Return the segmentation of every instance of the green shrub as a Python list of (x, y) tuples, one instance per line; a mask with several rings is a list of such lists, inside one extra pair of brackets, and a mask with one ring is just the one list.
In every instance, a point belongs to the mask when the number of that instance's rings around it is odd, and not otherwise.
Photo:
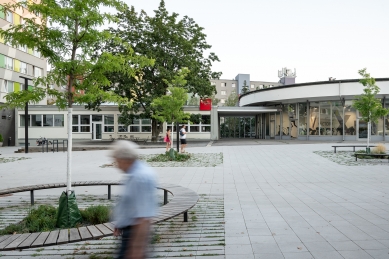
[(16, 233), (20, 234), (21, 233), (30, 233), (37, 232), (50, 231), (56, 228), (56, 219), (57, 209), (50, 205), (40, 205), (38, 208), (34, 208), (29, 211), (27, 217), (20, 222), (16, 224), (12, 224), (8, 226), (4, 229), (0, 231), (0, 235), (11, 234)]
[(87, 208), (83, 210), (80, 210), (83, 220), (91, 224), (100, 224), (105, 223), (109, 221), (110, 211), (110, 206), (98, 205), (96, 206), (92, 206)]
[(174, 161), (183, 162), (189, 160), (191, 156), (189, 155), (191, 154), (186, 154), (178, 153), (177, 151), (173, 150), (174, 154), (173, 156), (168, 152), (154, 156), (148, 159), (147, 162), (165, 162)]
[(0, 142), (3, 142), (3, 137), (1, 133), (0, 136)]

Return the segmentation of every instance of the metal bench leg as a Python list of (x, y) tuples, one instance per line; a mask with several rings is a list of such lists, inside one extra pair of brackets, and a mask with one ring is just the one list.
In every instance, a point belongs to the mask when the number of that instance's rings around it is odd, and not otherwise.
[(188, 222), (188, 212), (186, 212), (188, 211), (184, 212), (184, 222)]
[(108, 199), (111, 200), (111, 185), (108, 185)]
[(336, 147), (334, 147), (334, 153), (336, 153)]
[(168, 202), (168, 193), (165, 189), (164, 191), (164, 204), (165, 206)]
[(354, 145), (353, 150), (355, 153), (355, 147)]
[(31, 205), (34, 205), (34, 190), (32, 190), (31, 189), (30, 194)]

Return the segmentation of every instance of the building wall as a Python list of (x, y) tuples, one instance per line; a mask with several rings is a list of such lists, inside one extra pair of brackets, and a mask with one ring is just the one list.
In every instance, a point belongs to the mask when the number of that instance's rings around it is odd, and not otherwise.
[(15, 110), (11, 109), (2, 109), (0, 112), (0, 133), (3, 137), (3, 146), (8, 146), (8, 140), (10, 136), (11, 138), (11, 146), (15, 145), (15, 138), (14, 134), (15, 130)]
[[(36, 139), (43, 137), (50, 139), (67, 139), (67, 111), (59, 111), (56, 106), (42, 105), (30, 106), (29, 109), (29, 115), (63, 115), (63, 126), (29, 126), (29, 137), (30, 143), (34, 143)], [(103, 106), (100, 112), (88, 110), (84, 109), (84, 106), (73, 106), (73, 115), (114, 115), (114, 124), (105, 125), (108, 126), (114, 126), (114, 132), (102, 132), (102, 140), (108, 140), (112, 137), (117, 139), (121, 136), (122, 139), (125, 135), (129, 140), (131, 136), (136, 138), (143, 139), (151, 138), (151, 132), (119, 132), (118, 118), (120, 114), (118, 110), (117, 106)], [(212, 130), (212, 121), (208, 124), (202, 124), (196, 125), (190, 124), (188, 128), (188, 139), (200, 139), (207, 140), (211, 139), (211, 132), (202, 132), (203, 130), (211, 128)], [(24, 121), (21, 119), (24, 114), (24, 110), (18, 109), (16, 112), (16, 133), (15, 133), (18, 143), (24, 142), (24, 138), (25, 130)], [(74, 140), (92, 140), (92, 133), (90, 132), (73, 132), (72, 135)], [(185, 107), (185, 112), (204, 115), (211, 115), (211, 111), (199, 111), (199, 107)], [(164, 136), (168, 127), (172, 129), (172, 125), (168, 125), (164, 122), (162, 132), (160, 133), (160, 137)], [(190, 130), (191, 126), (196, 126), (201, 132), (194, 132)], [(85, 124), (85, 126), (90, 126), (91, 124)], [(102, 126), (104, 129), (104, 121)]]
[[(34, 51), (34, 50), (26, 48), (25, 50), (22, 50), (18, 47), (14, 47), (7, 45), (3, 39), (0, 39), (0, 103), (5, 101), (4, 96), (10, 91), (9, 82), (6, 87), (6, 81), (10, 82), (14, 91), (19, 91), (24, 90), (20, 84), (24, 84), (24, 80), (18, 76), (24, 76), (30, 78), (35, 78), (34, 69), (42, 69), (41, 76), (46, 76), (47, 72), (47, 62), (45, 58), (40, 57), (40, 53)], [(16, 10), (12, 10), (13, 24), (20, 24), (20, 21), (24, 18), (30, 18), (34, 16), (23, 8)], [(0, 6), (0, 27), (4, 29), (8, 28), (10, 23), (7, 19), (7, 15)], [(8, 58), (12, 59), (13, 68), (6, 67), (6, 59)], [(27, 73), (24, 73), (21, 68), (21, 62), (26, 64), (27, 68)], [(0, 0), (0, 5), (10, 2), (9, 0)], [(47, 104), (46, 98), (38, 104)], [(32, 81), (29, 81), (29, 85), (33, 85)], [(36, 22), (40, 22), (39, 17)]]

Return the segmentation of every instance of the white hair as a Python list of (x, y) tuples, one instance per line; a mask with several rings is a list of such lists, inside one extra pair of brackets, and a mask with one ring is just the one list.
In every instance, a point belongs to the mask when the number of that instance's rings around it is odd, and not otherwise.
[(124, 159), (133, 160), (138, 158), (138, 152), (139, 146), (135, 143), (130, 141), (122, 140), (118, 140), (113, 143), (113, 148), (110, 153), (110, 156), (114, 158), (120, 159)]

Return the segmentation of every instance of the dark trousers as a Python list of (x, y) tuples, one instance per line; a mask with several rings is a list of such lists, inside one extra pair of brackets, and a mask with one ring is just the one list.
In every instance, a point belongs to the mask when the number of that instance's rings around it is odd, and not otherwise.
[(131, 226), (121, 229), (122, 231), (122, 243), (120, 248), (119, 251), (117, 259), (129, 259), (131, 258), (126, 258), (126, 253), (128, 253), (130, 240), (132, 236)]

